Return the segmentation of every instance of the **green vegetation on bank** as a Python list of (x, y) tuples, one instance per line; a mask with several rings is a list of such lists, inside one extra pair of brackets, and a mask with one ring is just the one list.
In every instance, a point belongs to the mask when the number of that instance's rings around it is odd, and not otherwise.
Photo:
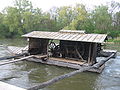
[(116, 43), (120, 43), (120, 37), (116, 37), (118, 38), (110, 39), (109, 38), (108, 43), (111, 42)]
[(21, 35), (34, 30), (51, 31), (57, 31), (61, 29), (81, 30), (86, 30), (86, 32), (91, 33), (105, 33), (112, 37), (112, 38), (120, 36), (120, 3), (114, 1), (105, 6), (103, 5), (97, 6), (92, 10), (88, 10), (86, 6), (82, 4), (75, 4), (77, 5), (73, 7), (71, 6), (55, 7), (51, 8), (49, 11), (45, 12), (44, 12), (39, 8), (33, 8), (33, 6), (31, 2), (27, 0), (15, 0), (15, 3), (13, 7), (7, 7), (1, 12), (0, 13), (0, 38), (9, 38), (20, 37)]

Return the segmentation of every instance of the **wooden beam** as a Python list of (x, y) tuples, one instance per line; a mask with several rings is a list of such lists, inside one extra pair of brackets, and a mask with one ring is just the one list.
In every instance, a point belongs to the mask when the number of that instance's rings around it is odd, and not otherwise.
[(69, 59), (62, 58), (58, 58), (50, 57), (49, 59), (57, 61), (62, 61), (68, 63), (70, 63), (82, 65), (86, 62), (82, 62)]
[(96, 64), (92, 66), (88, 66), (75, 71), (62, 75), (54, 78), (45, 82), (41, 83), (38, 85), (32, 87), (26, 90), (37, 90), (45, 87), (53, 84), (54, 83), (59, 81), (65, 78), (71, 77), (72, 76), (78, 73), (83, 72), (89, 70), (93, 68), (98, 68), (104, 64), (106, 63), (104, 62), (106, 62), (112, 57), (116, 54), (114, 53), (112, 54), (107, 58), (106, 59), (101, 61), (102, 62), (96, 63)]
[(102, 66), (104, 63), (105, 65), (105, 61), (106, 62), (116, 54), (117, 53), (112, 53), (111, 55), (104, 60), (101, 60), (98, 64), (97, 62), (94, 66), (94, 68), (98, 68)]
[(26, 90), (37, 90), (45, 87), (51, 85), (56, 82), (58, 82), (58, 81), (63, 79), (66, 78), (67, 78), (76, 74), (87, 70), (93, 67), (88, 66), (90, 67), (86, 67), (72, 72), (59, 76), (47, 81), (35, 86), (28, 89)]
[(75, 50), (77, 54), (79, 57), (79, 59), (80, 57), (83, 62), (84, 60), (80, 54), (77, 48), (75, 46)]
[(16, 62), (24, 60), (30, 58), (34, 57), (34, 55), (29, 55), (31, 56), (22, 57), (24, 58), (17, 59), (10, 61), (2, 63), (0, 63), (0, 67), (2, 65), (4, 65)]
[(91, 46), (91, 56), (89, 57), (91, 57), (90, 61), (90, 65), (92, 65), (96, 63), (96, 59), (97, 51), (97, 43), (92, 43)]
[(88, 64), (90, 64), (91, 58), (91, 44), (93, 43), (90, 43), (89, 48), (89, 53), (88, 60)]
[(28, 53), (23, 53), (21, 54), (16, 55), (12, 56), (9, 56), (1, 57), (0, 60), (3, 60), (15, 58), (22, 56), (30, 54)]

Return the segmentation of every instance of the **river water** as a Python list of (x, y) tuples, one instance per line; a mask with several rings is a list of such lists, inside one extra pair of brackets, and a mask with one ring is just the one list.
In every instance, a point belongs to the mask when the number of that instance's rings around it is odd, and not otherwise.
[[(111, 59), (110, 61), (106, 63), (106, 67), (105, 68), (101, 74), (92, 73), (88, 72), (84, 72), (71, 77), (60, 81), (52, 85), (40, 90), (120, 90), (120, 56), (119, 52), (117, 56), (115, 59)], [(20, 87), (24, 88), (28, 88), (35, 85), (53, 78), (54, 77), (67, 73), (73, 71), (73, 69), (64, 68), (55, 66), (44, 65), (39, 63), (25, 61), (22, 61), (11, 64), (7, 64), (7, 65), (0, 66), (0, 80), (7, 83)], [(9, 45), (23, 46), (27, 43), (24, 42), (24, 40), (0, 40), (0, 44)], [(10, 55), (8, 51), (5, 48), (1, 47), (0, 48), (0, 57)], [(4, 62), (2, 61), (0, 61), (0, 62)]]

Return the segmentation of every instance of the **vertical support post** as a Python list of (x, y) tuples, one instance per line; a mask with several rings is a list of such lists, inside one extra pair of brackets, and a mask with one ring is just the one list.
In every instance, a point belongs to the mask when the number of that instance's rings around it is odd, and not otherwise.
[(91, 44), (93, 43), (90, 43), (89, 46), (89, 51), (88, 60), (88, 64), (90, 64), (91, 58)]
[(93, 64), (96, 63), (97, 50), (97, 43), (92, 43), (91, 53), (92, 51), (91, 56), (91, 62), (89, 63)]

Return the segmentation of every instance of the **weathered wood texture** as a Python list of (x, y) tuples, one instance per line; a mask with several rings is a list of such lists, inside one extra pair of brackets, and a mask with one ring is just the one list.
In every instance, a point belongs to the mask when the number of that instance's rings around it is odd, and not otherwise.
[(102, 65), (106, 63), (104, 62), (106, 62), (112, 57), (114, 57), (112, 56), (116, 53), (113, 53), (113, 54), (109, 56), (109, 57), (104, 60), (103, 60), (99, 63), (96, 64), (92, 66), (85, 67), (83, 68), (69, 73), (59, 76), (47, 81), (40, 84), (32, 87), (27, 90), (37, 90), (45, 87), (53, 84), (54, 83), (59, 81), (65, 78), (71, 77), (72, 76), (78, 73), (83, 72), (90, 69), (94, 68), (98, 68)]
[(96, 43), (92, 43), (91, 45), (91, 49), (90, 52), (91, 50), (90, 59), (90, 63), (92, 66), (95, 62), (96, 63), (97, 50), (97, 44)]
[(82, 65), (86, 63), (87, 62), (82, 61), (82, 62), (69, 59), (61, 58), (57, 58), (51, 57), (48, 59), (58, 61), (62, 62), (61, 61), (63, 62), (76, 64)]
[[(53, 58), (49, 58), (49, 59), (45, 61), (39, 58), (30, 58), (26, 60), (34, 62), (36, 62), (44, 64), (53, 65), (57, 66), (62, 67), (68, 68), (77, 69), (77, 70), (86, 66), (88, 66), (88, 64), (86, 63), (82, 63), (72, 61), (74, 62), (72, 62), (68, 60), (67, 62), (64, 58), (64, 60), (60, 60), (59, 58), (59, 60), (54, 58), (53, 60)], [(104, 66), (101, 67), (97, 69), (91, 69), (89, 70), (90, 72), (101, 73), (104, 68)]]
[(13, 60), (6, 62), (0, 63), (0, 67), (2, 65), (4, 65), (16, 62), (24, 60), (30, 58), (34, 57), (34, 55), (30, 55), (32, 56), (27, 56), (22, 58)]
[(85, 34), (85, 30), (63, 30), (63, 29), (58, 32), (63, 33), (76, 33), (81, 34)]
[(20, 47), (12, 46), (7, 46), (7, 48), (6, 49), (11, 53), (14, 55), (15, 54), (22, 54), (22, 49), (23, 51), (24, 47)]
[(9, 56), (1, 57), (0, 60), (3, 60), (15, 58), (26, 55), (28, 55), (28, 53), (21, 53), (23, 54), (18, 54), (13, 56)]
[(47, 47), (49, 40), (47, 39), (45, 39), (33, 38), (29, 38), (29, 53), (32, 54), (47, 54)]
[(35, 86), (28, 89), (29, 90), (37, 90), (45, 87), (51, 85), (56, 82), (65, 78), (67, 78), (76, 74), (87, 70), (91, 68), (92, 67), (87, 67), (80, 69), (66, 74), (56, 77), (50, 80)]
[(21, 36), (29, 38), (34, 38), (49, 39), (63, 40), (74, 41), (88, 42), (99, 43), (103, 43), (107, 36), (106, 34), (90, 34), (78, 33), (80, 32), (76, 33), (68, 33), (54, 32), (50, 32), (38, 31), (34, 31), (29, 33)]
[(60, 40), (60, 53), (61, 53), (63, 58), (67, 58), (65, 57), (70, 58), (74, 58), (80, 60), (82, 60), (83, 62), (83, 60), (89, 63), (90, 64), (94, 64), (96, 61), (97, 45), (96, 43), (81, 42), (70, 41), (66, 41)]

